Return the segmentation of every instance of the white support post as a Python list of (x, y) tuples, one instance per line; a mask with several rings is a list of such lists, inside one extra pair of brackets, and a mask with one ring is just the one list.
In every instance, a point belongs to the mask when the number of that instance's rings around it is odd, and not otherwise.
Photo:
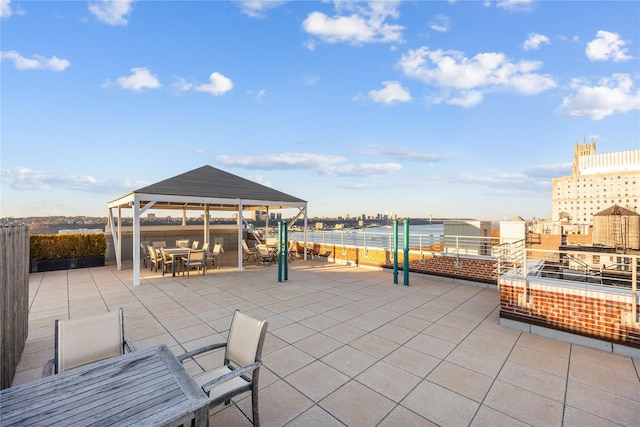
[(121, 269), (122, 261), (122, 207), (118, 205), (118, 212), (117, 235), (117, 254), (118, 260), (117, 262), (119, 271)]
[(205, 205), (204, 210), (204, 234), (203, 243), (206, 244), (210, 243), (210, 216), (209, 205)]
[(303, 253), (304, 253), (303, 258), (306, 262), (307, 258), (308, 236), (307, 221), (308, 217), (307, 216), (307, 211), (305, 208), (304, 215), (304, 249)]
[(133, 286), (140, 286), (140, 208), (139, 201), (134, 199), (133, 203)]
[(109, 222), (111, 225), (111, 232), (113, 241), (113, 245), (116, 258), (117, 268), (118, 271), (121, 270), (121, 247), (119, 244), (118, 238), (115, 227), (116, 227), (113, 217), (113, 213), (111, 208), (109, 208), (108, 213)]
[(242, 231), (243, 221), (243, 215), (242, 217), (243, 208), (242, 201), (238, 201), (238, 215), (237, 219), (238, 233), (238, 270), (241, 271), (243, 267), (242, 265), (243, 255), (243, 250), (242, 239), (243, 235)]

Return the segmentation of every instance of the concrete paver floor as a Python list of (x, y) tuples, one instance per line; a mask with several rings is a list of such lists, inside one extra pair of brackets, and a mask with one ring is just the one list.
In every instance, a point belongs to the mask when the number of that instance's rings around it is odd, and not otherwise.
[[(640, 425), (640, 360), (540, 337), (499, 326), (499, 295), (497, 290), (412, 274), (409, 286), (393, 285), (392, 273), (314, 261), (296, 261), (290, 264), (288, 282), (277, 283), (277, 266), (251, 266), (241, 271), (231, 268), (208, 270), (205, 275), (170, 277), (143, 269), (140, 287), (132, 287), (132, 269), (115, 270), (115, 266), (30, 274), (29, 336), (13, 385), (39, 379), (43, 364), (54, 355), (54, 320), (124, 308), (126, 337), (142, 348), (165, 342), (176, 355), (209, 343), (224, 341), (234, 309), (269, 322), (260, 377), (260, 418), (263, 426), (496, 426), (500, 425), (571, 426)], [(210, 412), (211, 425), (250, 426), (250, 400), (244, 395), (230, 405), (217, 407)], [(192, 374), (222, 363), (222, 352), (185, 363)]]

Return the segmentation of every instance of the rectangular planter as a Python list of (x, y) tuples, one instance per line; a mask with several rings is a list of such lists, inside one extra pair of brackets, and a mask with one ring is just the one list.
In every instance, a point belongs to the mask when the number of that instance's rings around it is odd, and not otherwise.
[(103, 266), (105, 265), (105, 255), (99, 256), (92, 256), (86, 257), (76, 258), (75, 268), (85, 268)]
[(70, 258), (65, 258), (63, 259), (41, 260), (32, 260), (30, 272), (41, 272), (62, 270), (66, 270), (71, 269), (72, 261), (74, 261)]
[(76, 258), (70, 258), (47, 260), (31, 260), (30, 269), (30, 273), (62, 270), (66, 270), (80, 268), (85, 268), (103, 266), (105, 265), (105, 258), (104, 254), (99, 256), (95, 256)]

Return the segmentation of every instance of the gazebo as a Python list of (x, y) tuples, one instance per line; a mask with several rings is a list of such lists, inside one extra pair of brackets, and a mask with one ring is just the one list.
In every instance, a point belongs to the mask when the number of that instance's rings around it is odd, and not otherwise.
[[(306, 240), (307, 214), (307, 201), (289, 195), (271, 188), (207, 165), (201, 167), (133, 191), (108, 203), (108, 208), (118, 271), (122, 265), (122, 209), (133, 209), (133, 284), (137, 287), (140, 283), (140, 217), (150, 209), (190, 211), (204, 211), (204, 244), (209, 242), (210, 211), (237, 212), (238, 240), (238, 268), (242, 270), (242, 252), (243, 210), (266, 210), (268, 215), (269, 209), (299, 209), (298, 214), (292, 219), (291, 224), (304, 215), (305, 242)], [(114, 218), (114, 210), (117, 210), (117, 219)]]

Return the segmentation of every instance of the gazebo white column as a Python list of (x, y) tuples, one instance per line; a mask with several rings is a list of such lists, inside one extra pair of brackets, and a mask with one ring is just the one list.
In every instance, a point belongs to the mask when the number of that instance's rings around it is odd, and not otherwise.
[(243, 218), (242, 214), (243, 210), (243, 205), (241, 200), (238, 200), (238, 215), (237, 219), (238, 231), (238, 270), (240, 271), (242, 270), (243, 250), (242, 240), (243, 236), (242, 228), (243, 224)]
[(140, 204), (138, 200), (134, 199), (132, 203), (133, 207), (133, 266), (133, 286), (140, 286)]
[(210, 216), (209, 205), (205, 205), (204, 210), (204, 231), (203, 244), (207, 244), (210, 243)]

